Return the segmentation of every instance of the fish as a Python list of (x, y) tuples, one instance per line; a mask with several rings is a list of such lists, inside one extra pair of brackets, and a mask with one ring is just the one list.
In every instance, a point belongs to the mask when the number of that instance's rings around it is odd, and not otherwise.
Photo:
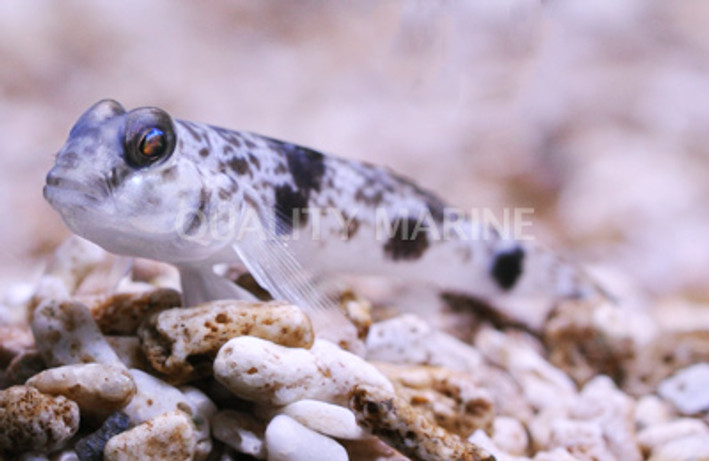
[(548, 314), (560, 301), (598, 296), (601, 290), (583, 271), (532, 240), (506, 235), (494, 226), (472, 218), (410, 180), (384, 167), (329, 155), (310, 148), (253, 133), (232, 130), (175, 118), (158, 107), (141, 107), (128, 111), (115, 100), (101, 100), (84, 112), (72, 128), (47, 177), (43, 195), (72, 232), (116, 254), (164, 261), (178, 267), (186, 306), (217, 299), (247, 299), (254, 296), (214, 270), (222, 264), (242, 265), (273, 298), (291, 301), (313, 317), (332, 318), (339, 309), (325, 281), (340, 274), (392, 277), (414, 285), (423, 284), (493, 306), (508, 318), (533, 330), (540, 328)]

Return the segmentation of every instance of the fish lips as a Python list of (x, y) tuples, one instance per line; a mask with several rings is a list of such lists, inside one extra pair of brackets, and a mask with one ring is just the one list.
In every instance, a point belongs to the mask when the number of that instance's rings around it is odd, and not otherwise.
[(88, 181), (73, 178), (62, 168), (55, 167), (48, 173), (43, 191), (44, 198), (56, 209), (61, 212), (63, 208), (68, 207), (88, 208), (97, 205), (105, 200), (109, 195), (109, 190), (102, 180)]

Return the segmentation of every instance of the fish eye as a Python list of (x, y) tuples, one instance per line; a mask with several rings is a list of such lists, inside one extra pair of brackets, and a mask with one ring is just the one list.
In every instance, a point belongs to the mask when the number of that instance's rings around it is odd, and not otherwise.
[(140, 139), (138, 146), (139, 153), (149, 158), (159, 157), (164, 151), (166, 147), (166, 140), (165, 133), (158, 128), (150, 128), (145, 130)]
[(165, 159), (170, 156), (175, 146), (175, 136), (171, 118), (165, 112), (155, 108), (145, 108), (134, 111), (128, 122), (125, 136), (124, 155), (126, 163), (135, 168), (144, 167)]

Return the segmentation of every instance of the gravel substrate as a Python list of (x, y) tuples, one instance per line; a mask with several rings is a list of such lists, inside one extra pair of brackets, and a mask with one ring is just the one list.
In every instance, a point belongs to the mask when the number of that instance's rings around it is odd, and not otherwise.
[[(452, 309), (429, 318), (377, 308), (351, 294), (343, 297), (342, 307), (358, 327), (364, 346), (359, 356), (317, 336), (301, 310), (284, 302), (223, 301), (181, 307), (175, 272), (168, 266), (138, 259), (124, 277), (116, 269), (126, 263), (83, 240), (71, 238), (58, 249), (26, 307), (26, 320), (4, 325), (0, 353), (3, 363), (0, 397), (0, 447), (6, 460), (21, 455), (28, 459), (150, 459), (397, 460), (680, 460), (709, 459), (709, 319), (683, 306), (691, 321), (662, 323), (662, 307), (650, 312), (624, 308), (604, 300), (573, 301), (557, 306), (539, 331), (491, 323), (483, 311)], [(457, 318), (466, 331), (434, 329), (433, 323), (455, 324)]]

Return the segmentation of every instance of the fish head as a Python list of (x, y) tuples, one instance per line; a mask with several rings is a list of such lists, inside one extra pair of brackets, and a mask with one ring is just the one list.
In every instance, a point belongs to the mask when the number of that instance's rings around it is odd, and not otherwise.
[(214, 252), (218, 243), (204, 238), (195, 238), (189, 233), (197, 220), (205, 221), (209, 219), (209, 196), (205, 196), (206, 184), (205, 175), (187, 148), (183, 148), (175, 122), (166, 111), (153, 107), (145, 107), (127, 111), (115, 100), (102, 100), (95, 104), (82, 115), (70, 131), (67, 141), (57, 154), (55, 164), (46, 177), (44, 196), (73, 232), (117, 254), (146, 257), (171, 262), (201, 260)]

